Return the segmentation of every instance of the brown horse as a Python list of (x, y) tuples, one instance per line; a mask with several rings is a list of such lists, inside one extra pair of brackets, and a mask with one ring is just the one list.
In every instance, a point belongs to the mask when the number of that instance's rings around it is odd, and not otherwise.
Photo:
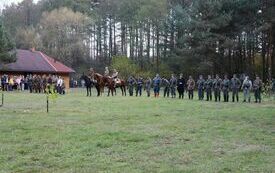
[(95, 81), (96, 79), (98, 86), (99, 84), (101, 95), (104, 93), (104, 87), (106, 86), (108, 89), (108, 96), (110, 95), (110, 91), (113, 97), (114, 93), (116, 94), (116, 88), (121, 88), (122, 94), (122, 96), (126, 96), (126, 88), (125, 81), (121, 80), (121, 82), (117, 84), (115, 82), (111, 77), (107, 77), (102, 75), (98, 73), (95, 73), (94, 76)]

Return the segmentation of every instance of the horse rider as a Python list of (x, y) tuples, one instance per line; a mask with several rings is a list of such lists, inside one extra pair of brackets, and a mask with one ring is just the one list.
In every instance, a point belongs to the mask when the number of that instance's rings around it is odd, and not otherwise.
[(118, 72), (115, 68), (113, 71), (112, 78), (115, 82), (115, 84), (119, 84), (120, 83), (120, 79), (118, 77)]
[(88, 77), (89, 77), (93, 84), (97, 83), (97, 82), (94, 77), (95, 73), (94, 69), (92, 68), (90, 68), (88, 73)]
[(107, 77), (110, 75), (109, 72), (109, 71), (108, 67), (105, 67), (104, 76)]

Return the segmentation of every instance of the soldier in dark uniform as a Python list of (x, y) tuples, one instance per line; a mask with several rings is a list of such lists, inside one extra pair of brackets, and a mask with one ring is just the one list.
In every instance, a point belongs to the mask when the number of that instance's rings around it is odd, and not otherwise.
[(128, 82), (129, 95), (132, 96), (133, 96), (134, 88), (135, 83), (137, 82), (135, 80), (131, 75), (128, 79), (127, 83)]
[(198, 81), (197, 80), (198, 92), (198, 96), (199, 100), (203, 100), (204, 98), (204, 90), (205, 80), (204, 80), (202, 75), (200, 75)]
[(147, 93), (147, 97), (150, 97), (150, 93), (151, 89), (152, 81), (150, 77), (149, 76), (145, 82), (145, 89)]
[(4, 74), (1, 78), (1, 85), (2, 91), (7, 91), (6, 82), (8, 77), (6, 77), (8, 76)]
[(212, 101), (212, 93), (213, 81), (210, 74), (209, 76), (208, 74), (208, 78), (205, 83), (205, 88), (207, 97), (207, 101), (210, 101), (208, 100)]
[(33, 88), (35, 93), (38, 93), (38, 86), (39, 80), (38, 82), (38, 77), (39, 76), (35, 75), (33, 77)]
[(169, 97), (170, 89), (170, 84), (169, 80), (164, 77), (162, 79), (162, 83), (164, 87), (164, 97), (167, 97), (165, 96)]
[(47, 79), (47, 92), (48, 90), (49, 94), (53, 94), (51, 90), (52, 87), (53, 89), (53, 82), (52, 75), (50, 74)]
[(234, 74), (232, 79), (231, 80), (230, 87), (231, 85), (232, 95), (232, 102), (234, 102), (235, 100), (235, 96), (236, 98), (237, 103), (238, 101), (239, 103), (239, 90), (241, 86), (241, 81), (237, 78), (236, 74)]
[(219, 101), (220, 103), (221, 98), (221, 94), (222, 80), (217, 73), (215, 80), (214, 78), (213, 83), (214, 92), (215, 102)]
[(275, 78), (272, 79), (272, 84), (271, 89), (274, 97), (275, 95)]
[(224, 102), (229, 102), (229, 93), (230, 81), (227, 76), (226, 74), (224, 77), (224, 79), (222, 83), (222, 88), (223, 92)]
[(34, 92), (33, 91), (33, 76), (31, 75), (30, 74), (27, 78), (28, 85), (30, 93)]
[(137, 81), (136, 92), (136, 98), (139, 94), (140, 97), (142, 95), (142, 91), (143, 81), (142, 77), (138, 77)]
[(155, 97), (159, 97), (160, 86), (161, 84), (161, 79), (159, 75), (160, 74), (156, 74), (155, 78), (153, 80), (154, 93)]
[(179, 99), (183, 99), (184, 97), (185, 83), (185, 79), (183, 78), (183, 74), (180, 74), (180, 76), (177, 82), (177, 87), (179, 95)]
[(187, 86), (188, 94), (189, 99), (193, 99), (194, 96), (195, 82), (192, 77), (193, 76), (189, 76), (189, 78), (187, 82)]
[(255, 98), (255, 103), (261, 103), (261, 89), (263, 84), (262, 81), (259, 76), (256, 76), (256, 78), (253, 83), (254, 94)]
[(42, 78), (42, 92), (45, 93), (46, 93), (47, 81), (47, 76), (44, 74)]
[(174, 75), (173, 73), (170, 80), (170, 86), (172, 99), (173, 98), (177, 97), (176, 96), (176, 92), (177, 80), (175, 76)]

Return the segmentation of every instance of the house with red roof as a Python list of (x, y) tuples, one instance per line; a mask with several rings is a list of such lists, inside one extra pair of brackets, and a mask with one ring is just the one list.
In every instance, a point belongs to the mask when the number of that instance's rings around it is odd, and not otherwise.
[(70, 88), (69, 87), (70, 74), (75, 72), (72, 68), (68, 67), (60, 62), (54, 59), (39, 51), (35, 51), (34, 49), (30, 50), (23, 50), (19, 49), (18, 51), (17, 49), (17, 61), (13, 63), (2, 65), (0, 63), (0, 75), (6, 74), (9, 75), (24, 75), (33, 74), (44, 75), (55, 74), (60, 76), (64, 79), (66, 87), (66, 88)]

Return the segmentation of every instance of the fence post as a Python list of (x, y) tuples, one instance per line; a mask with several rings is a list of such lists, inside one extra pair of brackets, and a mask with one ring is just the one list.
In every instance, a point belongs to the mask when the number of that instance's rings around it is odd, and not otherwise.
[(2, 107), (4, 104), (4, 93), (2, 91), (1, 98), (1, 103), (0, 107)]
[(47, 109), (46, 107), (47, 110), (47, 113), (49, 113), (49, 96), (47, 94), (47, 102), (46, 100), (47, 107), (46, 105)]

